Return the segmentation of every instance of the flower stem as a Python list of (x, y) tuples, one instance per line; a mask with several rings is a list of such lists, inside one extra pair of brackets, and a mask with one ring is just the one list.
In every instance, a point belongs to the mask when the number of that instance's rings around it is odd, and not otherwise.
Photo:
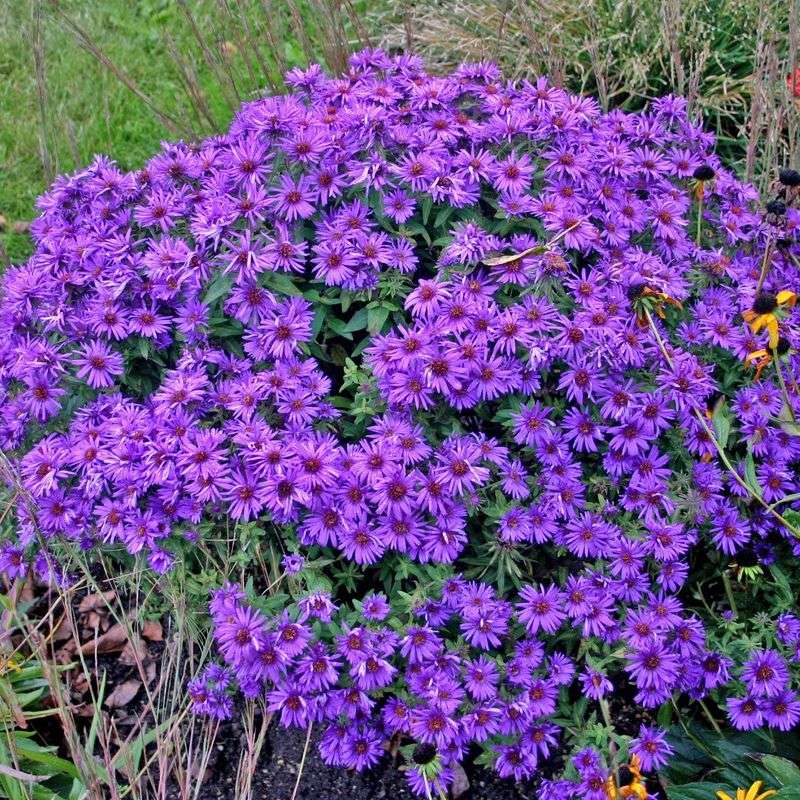
[(705, 715), (711, 724), (713, 728), (718, 735), (722, 735), (722, 731), (719, 725), (702, 699), (698, 699), (697, 703), (698, 702), (702, 709)]
[[(614, 728), (611, 716), (609, 702), (603, 697), (598, 700), (603, 719), (607, 728), (612, 732)], [(617, 761), (617, 749), (616, 745), (613, 741), (609, 741), (608, 746), (612, 764), (612, 768), (614, 772), (617, 784), (619, 784), (619, 767)]]
[[(758, 494), (754, 492), (751, 486), (739, 475), (738, 471), (734, 468), (703, 415), (697, 408), (693, 408), (694, 413), (709, 439), (715, 447), (722, 462), (736, 482), (747, 492), (749, 496), (757, 502), (769, 513), (793, 534), (796, 538), (800, 538), (800, 530), (790, 523)], [(673, 362), (659, 333), (649, 310), (644, 308), (644, 313), (648, 322), (649, 326), (655, 337), (660, 350), (671, 369)]]
[(791, 422), (796, 424), (797, 421), (790, 401), (789, 395), (780, 364), (780, 357), (776, 350), (773, 350), (773, 362), (775, 366), (784, 402), (785, 402)]
[(729, 575), (727, 571), (722, 571), (722, 579), (728, 601), (732, 611), (735, 616), (738, 616), (738, 610), (733, 593)]
[(773, 247), (772, 237), (770, 238), (767, 243), (762, 261), (758, 282), (756, 288), (756, 294), (758, 294), (762, 289), (766, 279), (769, 265), (771, 261), (771, 255)]
[(698, 212), (697, 216), (696, 239), (696, 243), (699, 248), (701, 239), (701, 233), (702, 219), (704, 200), (704, 193), (700, 193), (698, 200)]

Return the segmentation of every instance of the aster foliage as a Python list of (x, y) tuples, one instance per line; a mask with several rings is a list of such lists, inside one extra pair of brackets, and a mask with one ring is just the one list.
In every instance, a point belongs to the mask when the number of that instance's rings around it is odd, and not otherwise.
[[(792, 729), (800, 718), (796, 686), (800, 621), (790, 613), (798, 543), (798, 311), (797, 179), (786, 173), (770, 211), (714, 157), (713, 137), (687, 117), (685, 101), (666, 96), (644, 113), (601, 112), (594, 99), (569, 95), (543, 80), (510, 84), (489, 64), (467, 64), (445, 77), (428, 76), (416, 58), (368, 51), (353, 55), (347, 75), (327, 78), (318, 67), (289, 73), (292, 94), (245, 103), (226, 134), (196, 144), (168, 144), (138, 173), (125, 173), (102, 157), (40, 198), (33, 257), (4, 275), (0, 311), (0, 438), (19, 471), (16, 535), (3, 548), (0, 566), (12, 576), (25, 574), (29, 561), (59, 581), (68, 544), (114, 553), (121, 564), (142, 558), (156, 573), (198, 569), (222, 530), (238, 541), (260, 529), (285, 560), (271, 586), (226, 584), (214, 593), (209, 613), (221, 657), (189, 686), (195, 711), (224, 719), (233, 712), (235, 692), (265, 698), (283, 725), (320, 728), (325, 761), (360, 770), (376, 764), (389, 744), (407, 755), (409, 783), (421, 796), (445, 790), (456, 763), (470, 756), (517, 780), (554, 772), (553, 754), (568, 751), (563, 777), (543, 782), (541, 797), (606, 798), (612, 760), (630, 755), (646, 774), (663, 768), (674, 748), (665, 734), (674, 699), (741, 729)], [(649, 721), (636, 729), (615, 731), (613, 715), (623, 701), (643, 707)]]

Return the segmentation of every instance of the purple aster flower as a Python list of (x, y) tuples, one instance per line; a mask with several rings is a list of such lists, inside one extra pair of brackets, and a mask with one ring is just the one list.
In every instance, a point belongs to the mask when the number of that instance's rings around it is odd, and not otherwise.
[(759, 702), (760, 709), (767, 724), (771, 727), (775, 727), (783, 731), (788, 731), (795, 727), (800, 719), (800, 701), (795, 693), (789, 690), (784, 690)]
[(284, 571), (290, 575), (295, 575), (300, 573), (303, 569), (305, 565), (305, 561), (304, 557), (298, 554), (287, 554), (282, 559), (281, 564)]
[(541, 586), (537, 589), (531, 586), (524, 586), (520, 592), (520, 601), (517, 605), (519, 621), (523, 623), (530, 634), (536, 633), (540, 629), (548, 633), (553, 633), (559, 628), (566, 617), (563, 607), (563, 597), (560, 591), (554, 586), (545, 587)]
[(742, 669), (741, 678), (747, 683), (750, 693), (757, 696), (773, 697), (787, 688), (789, 680), (789, 672), (787, 664), (780, 654), (773, 650), (754, 651)]
[(762, 725), (763, 717), (759, 702), (756, 698), (749, 695), (741, 698), (729, 698), (727, 705), (728, 715), (732, 725), (737, 729), (746, 731), (754, 729)]
[(640, 758), (642, 771), (649, 772), (657, 770), (666, 764), (673, 750), (666, 740), (666, 732), (659, 728), (641, 725), (638, 736), (630, 741), (629, 751)]
[(302, 175), (296, 182), (290, 175), (283, 174), (280, 179), (279, 185), (271, 194), (269, 203), (275, 214), (284, 219), (291, 222), (297, 219), (306, 219), (314, 213), (314, 202), (316, 193), (310, 178)]
[(595, 700), (600, 700), (609, 692), (613, 690), (613, 685), (605, 674), (588, 666), (580, 676), (580, 680), (584, 693), (589, 697)]
[(360, 771), (376, 764), (383, 753), (382, 739), (376, 730), (370, 726), (362, 725), (355, 728), (349, 729), (342, 742), (342, 762), (344, 766)]
[(84, 379), (93, 388), (104, 388), (113, 385), (114, 378), (123, 373), (123, 362), (121, 354), (113, 352), (103, 341), (93, 341), (83, 346), (80, 355), (75, 362), (78, 367), (77, 376)]

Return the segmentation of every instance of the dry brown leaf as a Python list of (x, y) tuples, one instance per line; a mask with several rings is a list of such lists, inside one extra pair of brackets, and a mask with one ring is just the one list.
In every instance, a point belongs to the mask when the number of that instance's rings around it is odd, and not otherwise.
[(34, 597), (32, 581), (27, 580), (22, 583), (21, 588), (15, 602), (22, 603), (29, 603), (33, 601)]
[(84, 619), (83, 630), (89, 635), (93, 635), (95, 631), (99, 630), (101, 625), (101, 616), (94, 610), (87, 613)]
[(81, 647), (81, 653), (84, 655), (92, 655), (95, 653), (107, 653), (122, 650), (128, 639), (125, 629), (121, 624), (116, 623), (100, 636), (84, 643)]
[(119, 657), (119, 662), (126, 665), (131, 666), (145, 660), (149, 655), (146, 643), (139, 637), (134, 635), (134, 638), (126, 643)]
[(154, 662), (150, 661), (145, 667), (145, 674), (148, 687), (152, 684), (155, 679), (156, 675), (156, 666)]
[(83, 695), (89, 688), (89, 682), (87, 677), (83, 672), (76, 669), (73, 671), (73, 675), (70, 687), (72, 691), (79, 695)]
[(86, 613), (97, 610), (105, 610), (110, 603), (117, 598), (114, 590), (110, 590), (102, 593), (89, 594), (82, 599), (78, 607), (79, 613)]
[(73, 638), (69, 640), (60, 648), (55, 653), (55, 661), (59, 664), (67, 664), (72, 661), (77, 650), (77, 641)]
[(119, 708), (124, 706), (131, 702), (142, 686), (142, 682), (134, 678), (125, 681), (117, 686), (105, 699), (104, 705), (110, 708)]
[(62, 642), (73, 638), (74, 634), (71, 622), (65, 615), (61, 619), (53, 632), (53, 641), (58, 642)]
[(163, 629), (161, 623), (157, 621), (147, 621), (143, 624), (142, 631), (142, 635), (147, 639), (153, 642), (159, 642), (163, 641)]

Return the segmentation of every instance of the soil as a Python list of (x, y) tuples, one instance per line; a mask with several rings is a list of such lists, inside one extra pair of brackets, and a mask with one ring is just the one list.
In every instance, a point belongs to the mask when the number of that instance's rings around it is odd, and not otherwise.
[[(408, 788), (401, 770), (388, 754), (370, 770), (361, 773), (324, 765), (316, 747), (317, 737), (312, 736), (295, 800), (413, 800), (419, 800)], [(252, 786), (254, 800), (290, 800), (294, 788), (305, 742), (305, 732), (297, 729), (284, 729), (272, 720)], [(202, 793), (203, 800), (233, 800), (238, 759), (244, 745), (244, 734), (235, 718), (220, 728), (214, 755), (208, 768), (211, 774), (203, 784)], [(467, 762), (465, 766), (470, 787), (458, 800), (536, 800), (537, 783), (527, 782), (519, 784), (501, 778), (492, 772)]]

